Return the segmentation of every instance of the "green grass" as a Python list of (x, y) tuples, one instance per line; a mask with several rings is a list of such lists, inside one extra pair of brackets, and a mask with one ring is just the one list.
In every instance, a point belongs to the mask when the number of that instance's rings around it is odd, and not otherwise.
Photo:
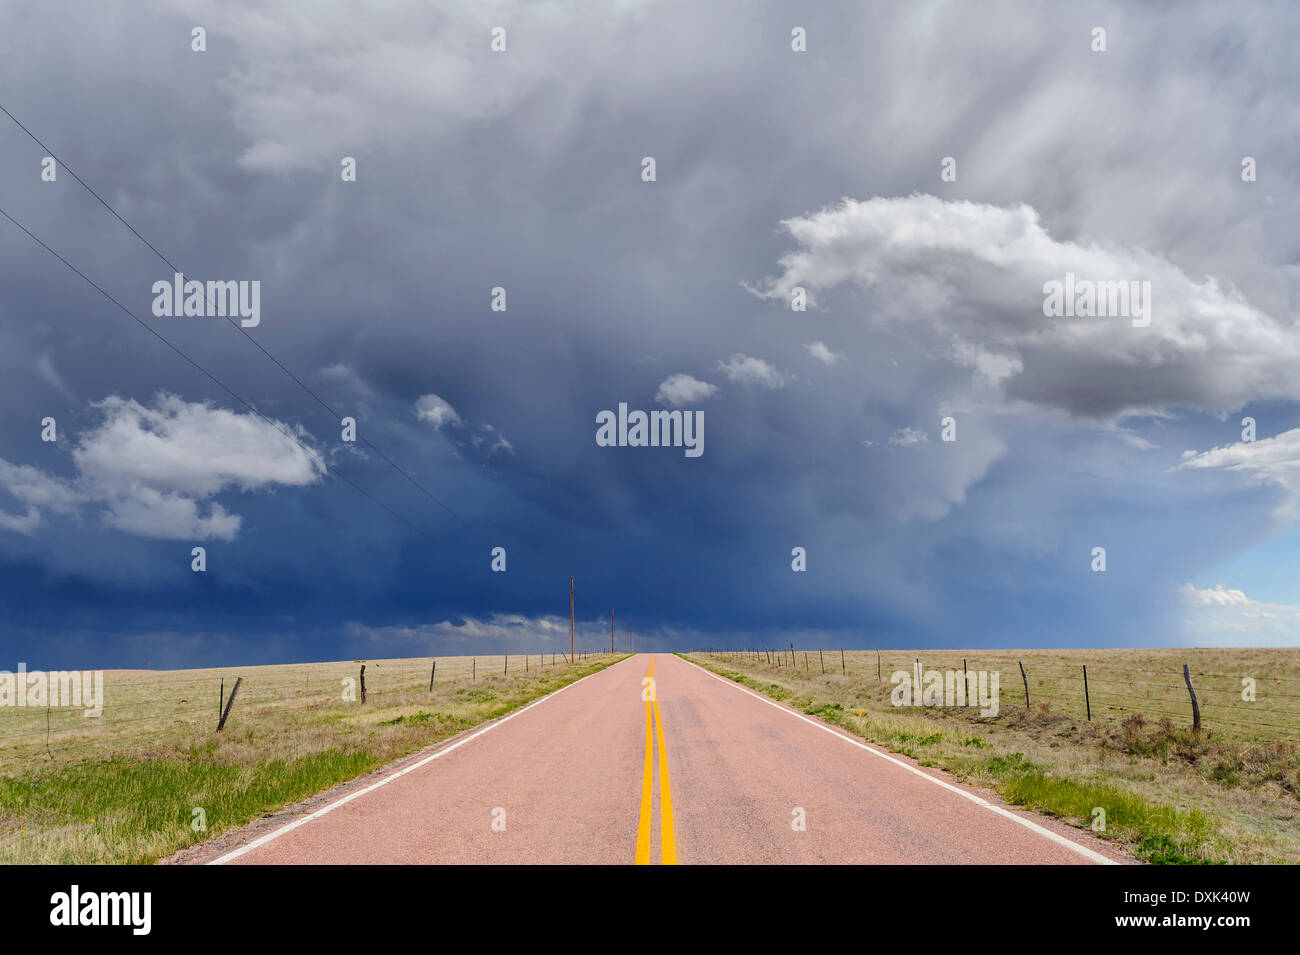
[(223, 764), (214, 750), (187, 758), (137, 759), (121, 756), (76, 764), (34, 777), (0, 780), (0, 806), (23, 821), (5, 833), (5, 863), (147, 863), (198, 840), (203, 834), (193, 831), (194, 808), (203, 807), (209, 827), (214, 819), (237, 825), (379, 767), (383, 761), (376, 753), (338, 747), (285, 761), (278, 759), (254, 766)]
[[(877, 679), (875, 654), (846, 653), (847, 667), (822, 674), (813, 655), (811, 668), (769, 665), (765, 659), (724, 654), (683, 654), (684, 658), (772, 698), (798, 704), (798, 709), (879, 745), (998, 793), (1007, 803), (1042, 813), (1115, 842), (1139, 858), (1155, 864), (1294, 863), (1300, 860), (1300, 751), (1286, 739), (1263, 739), (1268, 719), (1238, 732), (1191, 732), (1164, 716), (1149, 718), (1134, 710), (1095, 713), (1091, 723), (1052, 700), (1050, 692), (1038, 692), (1032, 710), (1007, 700), (1021, 700), (1018, 663), (1013, 662), (1016, 684), (1003, 688), (999, 715), (981, 719), (969, 709), (891, 706), (888, 661), (882, 661), (882, 680)], [(1255, 674), (1281, 687), (1296, 674), (1295, 661), (1263, 651), (1241, 650), (1235, 657), (1231, 651), (1179, 651), (1210, 686), (1208, 674), (1230, 671)], [(1156, 682), (1170, 666), (1171, 656), (1163, 651), (1105, 651), (1103, 664), (1140, 682)], [(1046, 651), (1019, 651), (1009, 659), (1024, 658), (1030, 671), (1044, 673), (1074, 665)], [(1093, 830), (1097, 809), (1104, 810), (1105, 831)], [(1149, 665), (1158, 669), (1145, 679), (1133, 669)], [(963, 651), (948, 651), (960, 671)], [(895, 653), (899, 664), (918, 655)], [(1291, 723), (1283, 721), (1280, 733), (1290, 732)], [(1090, 684), (1097, 664), (1089, 664)]]
[[(579, 663), (484, 677), (481, 659), (476, 685), (465, 687), (471, 676), (439, 660), (439, 684), (431, 694), (427, 687), (429, 661), (386, 661), (366, 674), (371, 688), (366, 705), (334, 699), (297, 701), (286, 691), (298, 684), (303, 667), (244, 669), (245, 685), (260, 692), (239, 697), (227, 730), (218, 735), (207, 728), (193, 734), (172, 734), (166, 694), (157, 696), (158, 721), (139, 719), (157, 739), (143, 744), (123, 731), (60, 760), (10, 759), (0, 780), (0, 863), (133, 864), (154, 862), (209, 837), (277, 811), (512, 710), (622, 659), (608, 655)], [(207, 829), (195, 832), (196, 808), (203, 810)], [(278, 707), (257, 702), (280, 697), (286, 703)], [(179, 680), (176, 674), (159, 675), (159, 680)], [(107, 716), (115, 698), (110, 692)]]
[(1089, 783), (1056, 776), (1031, 768), (1008, 767), (1001, 769), (1003, 781), (998, 790), (1008, 802), (1051, 815), (1082, 828), (1090, 828), (1095, 808), (1105, 809), (1105, 832), (1137, 846), (1137, 855), (1150, 862), (1165, 864), (1189, 864), (1210, 862), (1204, 857), (1215, 835), (1215, 827), (1210, 817), (1196, 809), (1184, 811), (1156, 804), (1131, 792), (1099, 782)]

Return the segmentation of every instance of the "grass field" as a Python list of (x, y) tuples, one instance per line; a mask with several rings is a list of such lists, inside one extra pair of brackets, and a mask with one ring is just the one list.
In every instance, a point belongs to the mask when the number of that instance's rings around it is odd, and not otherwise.
[[(1283, 650), (882, 651), (814, 651), (689, 654), (687, 658), (881, 745), (995, 790), (1010, 802), (1057, 815), (1074, 826), (1090, 827), (1098, 807), (1106, 811), (1106, 835), (1152, 862), (1300, 862), (1300, 652)], [(359, 704), (359, 661), (215, 670), (106, 672), (104, 714), (86, 719), (80, 710), (0, 707), (0, 862), (146, 863), (288, 805), (490, 719), (623, 658), (595, 655), (571, 665), (534, 656), (438, 658), (434, 691), (428, 691), (432, 658), (366, 661), (367, 703)], [(920, 664), (923, 670), (961, 670), (964, 656), (967, 669), (999, 672), (999, 713), (990, 719), (956, 707), (895, 707), (890, 703), (891, 674)], [(222, 677), (227, 694), (239, 676), (244, 678), (226, 730), (215, 733)], [(1181, 670), (1188, 662), (1202, 710), (1203, 732), (1191, 733), (1191, 707)], [(1093, 719), (1088, 720), (1081, 672), (1086, 663)], [(1242, 678), (1255, 680), (1255, 702), (1242, 700)], [(206, 833), (191, 827), (198, 807), (205, 811)], [(1025, 708), (1020, 663), (1028, 676), (1031, 707)], [(348, 680), (357, 699), (343, 698)]]
[[(1157, 863), (1300, 863), (1300, 653), (1291, 649), (1169, 650), (895, 651), (846, 652), (779, 651), (698, 653), (683, 655), (727, 677), (888, 748), (998, 792), (1006, 801), (1054, 815), (1080, 828), (1091, 828), (1103, 809), (1106, 829), (1098, 834), (1122, 844), (1140, 858)], [(973, 707), (893, 706), (891, 674), (914, 669), (919, 656), (922, 671), (964, 670), (999, 672), (999, 713), (984, 719)], [(1190, 698), (1181, 673), (1187, 662), (1202, 711), (1202, 732), (1193, 733)], [(1087, 718), (1082, 669), (1086, 663), (1093, 719)], [(1255, 681), (1255, 701), (1242, 700), (1244, 678)], [(1025, 707), (1021, 662), (1028, 678), (1031, 707)]]
[[(248, 822), (505, 713), (621, 659), (620, 655), (590, 655), (570, 665), (549, 655), (438, 658), (434, 688), (428, 690), (433, 658), (365, 661), (366, 704), (360, 704), (360, 661), (188, 671), (105, 671), (103, 715), (87, 719), (80, 710), (0, 707), (0, 863), (148, 863), (215, 834)], [(238, 677), (244, 678), (224, 731), (216, 732), (222, 677), (227, 695)], [(203, 809), (207, 830), (195, 832), (196, 809)], [(344, 699), (349, 679), (355, 698)]]

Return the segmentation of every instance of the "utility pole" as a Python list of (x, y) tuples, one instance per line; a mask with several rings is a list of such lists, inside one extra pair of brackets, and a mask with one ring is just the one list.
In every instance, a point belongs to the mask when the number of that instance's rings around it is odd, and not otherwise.
[(571, 625), (571, 640), (570, 663), (574, 662), (574, 577), (571, 575), (570, 582)]

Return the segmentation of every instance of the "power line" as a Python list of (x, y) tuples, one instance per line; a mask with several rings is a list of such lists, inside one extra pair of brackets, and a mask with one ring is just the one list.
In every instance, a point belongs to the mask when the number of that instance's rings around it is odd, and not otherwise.
[[(34, 142), (52, 158), (106, 209), (175, 273), (186, 274), (122, 216), (93, 188), (47, 146), (1, 103), (0, 109)], [(238, 322), (232, 316), (224, 315), (225, 320), (251, 343), (337, 420), (341, 417), (322, 397), (272, 354)], [(464, 519), (398, 464), (363, 434), (358, 436), (362, 442), (410, 483), (454, 518), (464, 527), (470, 526)]]

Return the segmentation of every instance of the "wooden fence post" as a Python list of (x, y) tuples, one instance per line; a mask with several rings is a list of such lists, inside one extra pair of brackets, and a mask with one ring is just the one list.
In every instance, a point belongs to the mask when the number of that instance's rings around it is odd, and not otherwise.
[(1030, 706), (1030, 699), (1027, 678), (1022, 662), (1018, 661), (1019, 667), (1022, 674), (1022, 680), (1024, 685), (1025, 699), (1025, 704), (1027, 710)]
[(845, 650), (841, 649), (842, 673), (846, 674), (846, 667), (845, 660), (844, 651)]
[(222, 713), (224, 712), (224, 676), (222, 676), (221, 681), (219, 697), (218, 719), (220, 725)]
[(231, 695), (227, 701), (216, 730), (221, 731), (225, 726), (236, 698), (236, 696), (242, 682), (242, 677), (238, 677), (232, 689)]
[(476, 658), (474, 657), (472, 665), (472, 681), (476, 681)]
[(432, 663), (431, 675), (429, 685), (429, 691), (432, 692), (434, 685), (434, 681), (436, 673), (436, 659)]
[(825, 671), (823, 651), (819, 649), (819, 660), (821, 667), (821, 671), (824, 676)]
[(1091, 721), (1090, 700), (1088, 685), (1087, 670), (1086, 664), (1082, 664), (1085, 695), (1085, 699), (1087, 714), (1087, 718), (1089, 722)]
[(360, 671), (360, 683), (361, 699), (360, 701), (363, 705), (366, 701), (366, 687), (364, 675), (365, 673), (365, 664), (362, 664)]
[(881, 651), (877, 650), (878, 674), (878, 683), (881, 679), (881, 671), (880, 652)]
[(1183, 666), (1183, 673), (1185, 680), (1191, 699), (1193, 714), (1193, 731), (1199, 733), (1201, 729), (1201, 719), (1198, 700), (1191, 680), (1189, 666), (1185, 663)]

